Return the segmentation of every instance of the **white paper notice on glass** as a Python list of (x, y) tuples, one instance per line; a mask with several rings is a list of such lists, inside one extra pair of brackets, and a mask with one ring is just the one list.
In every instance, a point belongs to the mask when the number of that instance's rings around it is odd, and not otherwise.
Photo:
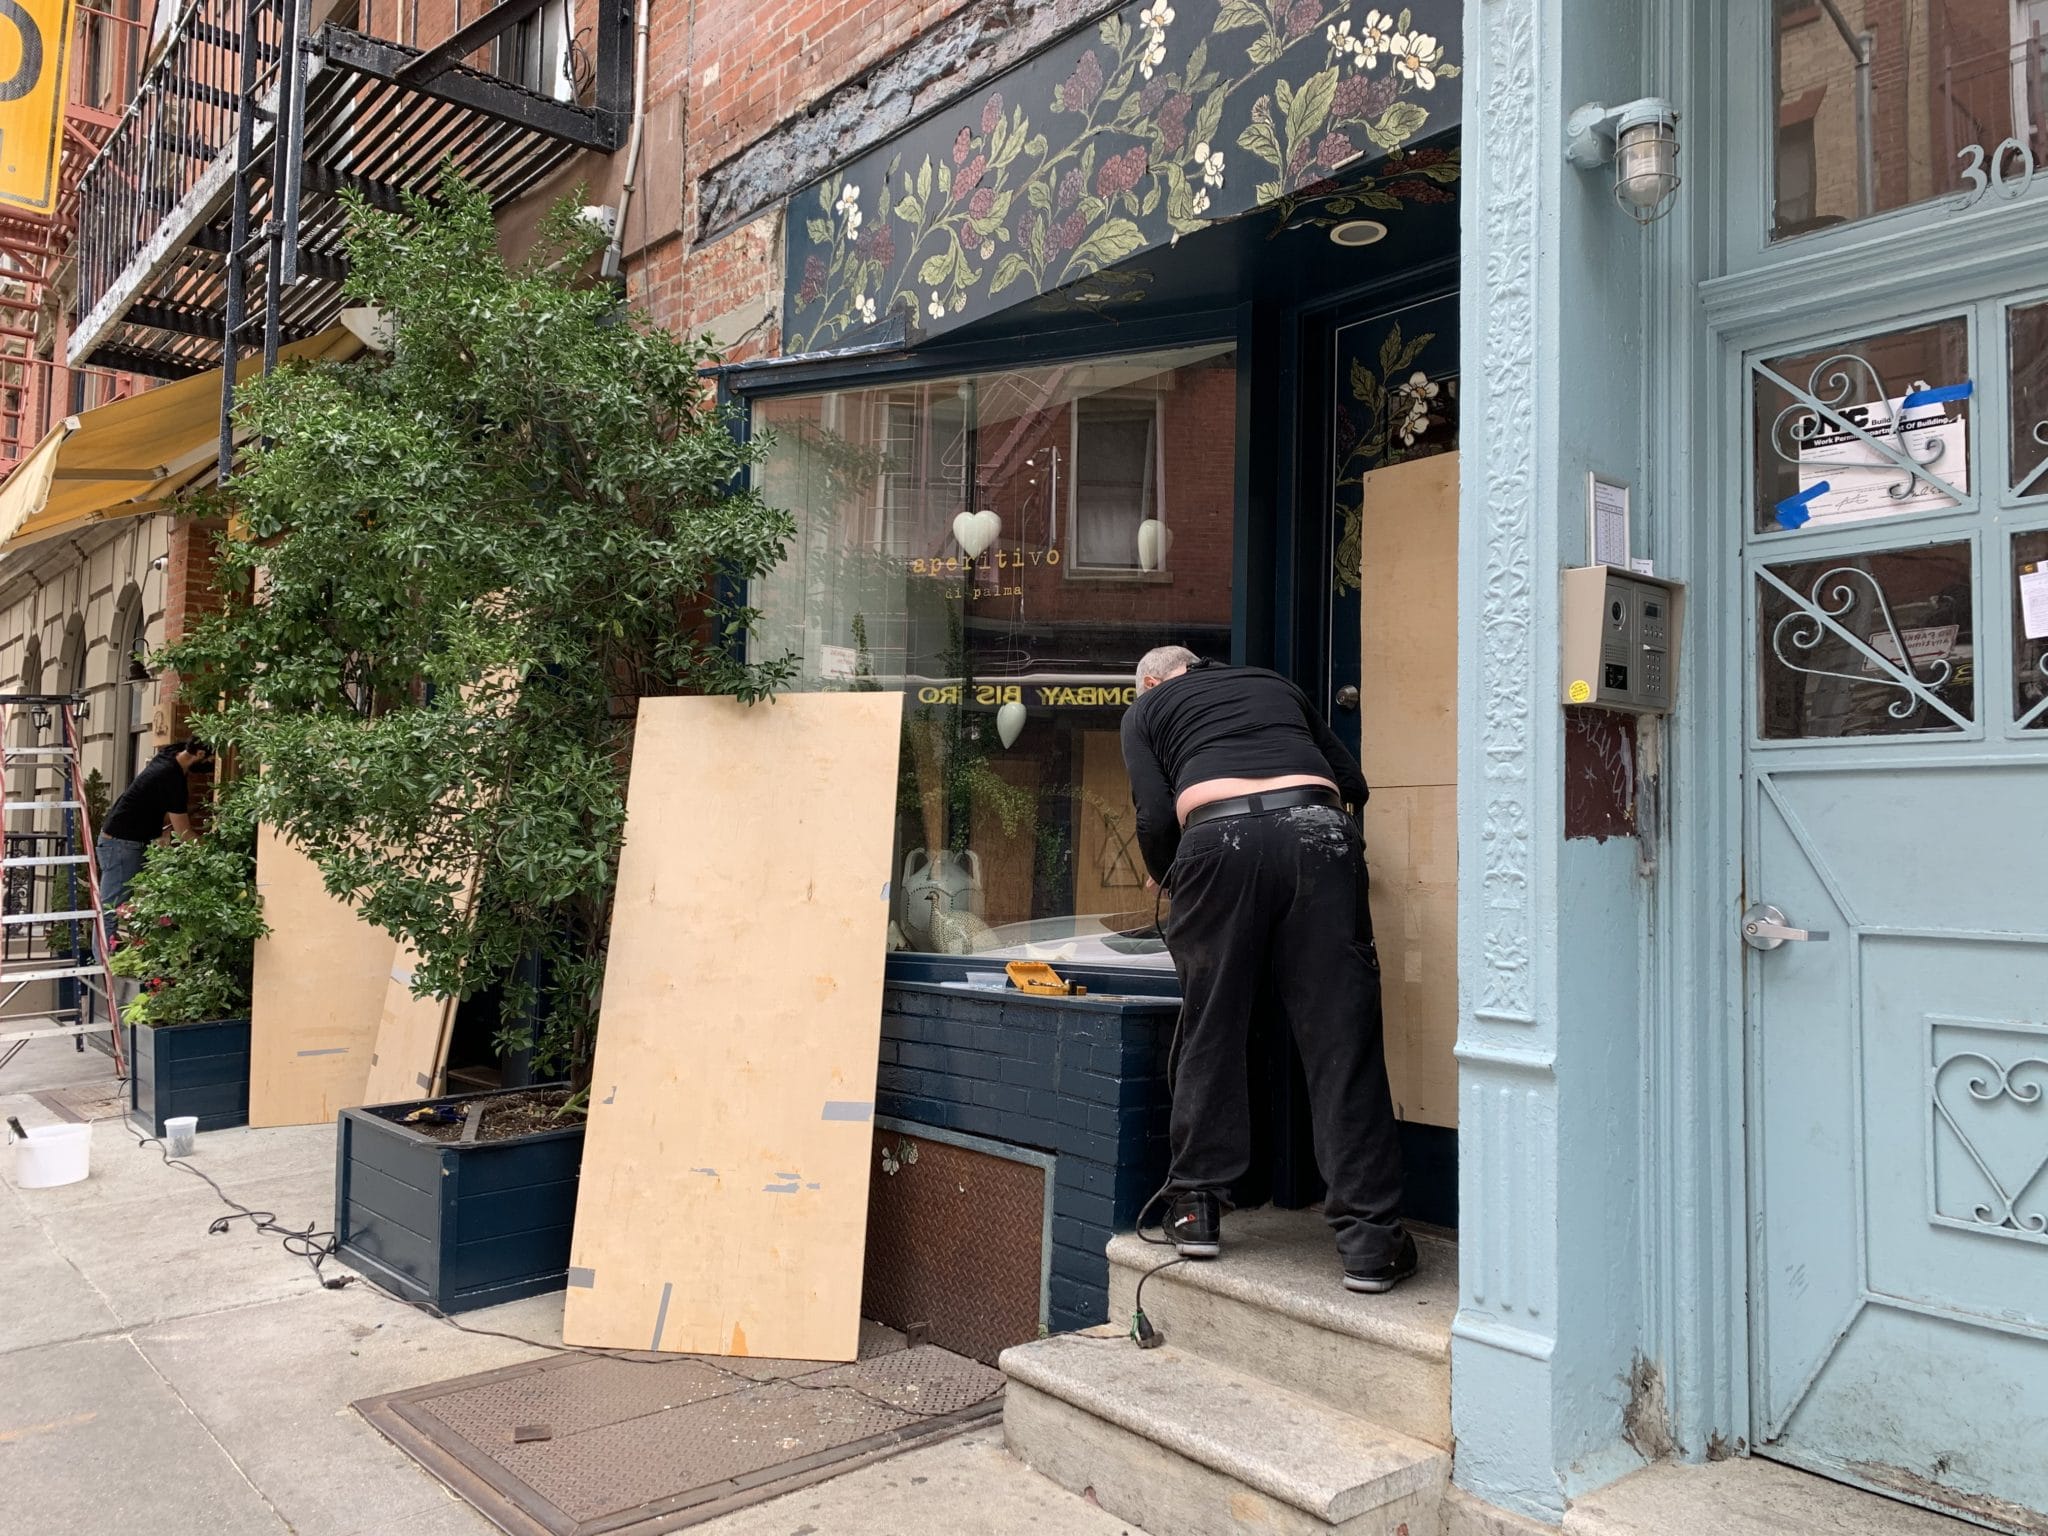
[(2019, 585), (2024, 636), (2029, 640), (2048, 639), (2048, 563), (2030, 562), (2019, 566)]
[[(1800, 494), (1779, 506), (1777, 521), (1786, 528), (1831, 526), (1954, 507), (1959, 501), (1926, 476), (1937, 476), (1957, 491), (1968, 494), (1968, 425), (1962, 399), (1944, 399), (1907, 408), (1908, 395), (1878, 405), (1848, 406), (1835, 413), (1868, 435), (1870, 442), (1824, 418), (1809, 418), (1801, 424), (1798, 467)], [(1926, 471), (1919, 474), (1897, 462), (1907, 458)]]
[(856, 678), (858, 665), (858, 650), (852, 646), (822, 645), (819, 649), (819, 675), (822, 680), (850, 680)]
[(1626, 483), (1606, 479), (1595, 473), (1589, 477), (1591, 564), (1628, 569), (1630, 562), (1630, 488)]

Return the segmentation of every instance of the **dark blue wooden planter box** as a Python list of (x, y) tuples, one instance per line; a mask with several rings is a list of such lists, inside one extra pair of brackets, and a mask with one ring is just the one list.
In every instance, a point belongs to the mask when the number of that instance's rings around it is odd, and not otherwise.
[(163, 1136), (165, 1119), (183, 1115), (196, 1116), (200, 1132), (247, 1125), (251, 1026), (243, 1019), (148, 1026), (124, 1025), (130, 1060), (130, 1121), (146, 1135)]
[[(341, 1260), (399, 1295), (454, 1313), (565, 1287), (585, 1127), (582, 1123), (499, 1141), (439, 1142), (399, 1122), (418, 1103), (343, 1110), (339, 1118), (336, 1209), (337, 1253)], [(497, 1094), (453, 1095), (435, 1102), (463, 1103)]]

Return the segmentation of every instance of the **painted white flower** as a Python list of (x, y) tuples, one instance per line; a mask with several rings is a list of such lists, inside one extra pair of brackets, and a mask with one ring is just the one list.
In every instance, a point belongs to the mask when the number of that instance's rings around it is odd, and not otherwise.
[(855, 297), (854, 306), (859, 313), (864, 324), (874, 324), (877, 317), (877, 309), (874, 299), (864, 295)]
[(1331, 47), (1343, 51), (1348, 51), (1354, 43), (1351, 37), (1351, 22), (1347, 19), (1341, 23), (1326, 27), (1326, 39)]
[(1378, 55), (1388, 51), (1395, 31), (1395, 17), (1374, 8), (1367, 13), (1360, 36), (1360, 43), (1363, 60), (1368, 68), (1377, 63)]
[(1206, 213), (1211, 205), (1210, 194), (1206, 188), (1201, 188), (1194, 192), (1191, 202), (1191, 210), (1194, 215), (1200, 216)]
[(1421, 32), (1398, 34), (1390, 39), (1389, 46), (1399, 72), (1423, 90), (1433, 90), (1437, 82), (1434, 66), (1441, 61), (1444, 50), (1433, 35)]
[(1155, 31), (1162, 31), (1175, 20), (1176, 14), (1170, 5), (1161, 0), (1141, 10), (1139, 21), (1142, 26)]
[(1196, 144), (1193, 154), (1196, 166), (1201, 172), (1204, 182), (1211, 188), (1221, 188), (1224, 180), (1225, 158), (1221, 150), (1213, 151), (1207, 140)]
[(1418, 401), (1424, 401), (1437, 398), (1441, 392), (1440, 385), (1431, 381), (1425, 373), (1417, 371), (1412, 373), (1409, 379), (1397, 388), (1397, 394)]
[(947, 313), (946, 303), (934, 289), (927, 306), (927, 312), (932, 319), (937, 320), (943, 319)]
[(863, 218), (860, 206), (861, 189), (857, 183), (850, 182), (844, 185), (835, 206), (835, 212), (843, 217), (846, 235), (851, 238), (858, 234)]
[(1144, 78), (1148, 79), (1152, 78), (1157, 68), (1165, 62), (1167, 55), (1167, 48), (1163, 32), (1154, 32), (1140, 62), (1140, 71)]

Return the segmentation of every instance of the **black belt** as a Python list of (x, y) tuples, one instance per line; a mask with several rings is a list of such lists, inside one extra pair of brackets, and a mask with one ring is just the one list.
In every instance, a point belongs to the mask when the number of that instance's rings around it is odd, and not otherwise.
[(1190, 811), (1185, 819), (1184, 828), (1191, 828), (1212, 820), (1308, 806), (1325, 806), (1342, 810), (1341, 798), (1333, 791), (1322, 787), (1304, 786), (1209, 802)]

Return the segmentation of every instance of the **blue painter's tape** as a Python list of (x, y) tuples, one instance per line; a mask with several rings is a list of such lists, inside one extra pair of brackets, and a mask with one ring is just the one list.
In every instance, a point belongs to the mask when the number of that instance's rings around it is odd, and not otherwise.
[(1906, 395), (1902, 401), (1902, 410), (1910, 411), (1922, 406), (1952, 402), (1970, 398), (1974, 391), (1974, 382), (1967, 380), (1953, 385), (1916, 390)]
[(1778, 503), (1775, 509), (1775, 519), (1782, 529), (1795, 530), (1810, 521), (1810, 504), (1831, 489), (1830, 482), (1821, 480), (1808, 489)]

